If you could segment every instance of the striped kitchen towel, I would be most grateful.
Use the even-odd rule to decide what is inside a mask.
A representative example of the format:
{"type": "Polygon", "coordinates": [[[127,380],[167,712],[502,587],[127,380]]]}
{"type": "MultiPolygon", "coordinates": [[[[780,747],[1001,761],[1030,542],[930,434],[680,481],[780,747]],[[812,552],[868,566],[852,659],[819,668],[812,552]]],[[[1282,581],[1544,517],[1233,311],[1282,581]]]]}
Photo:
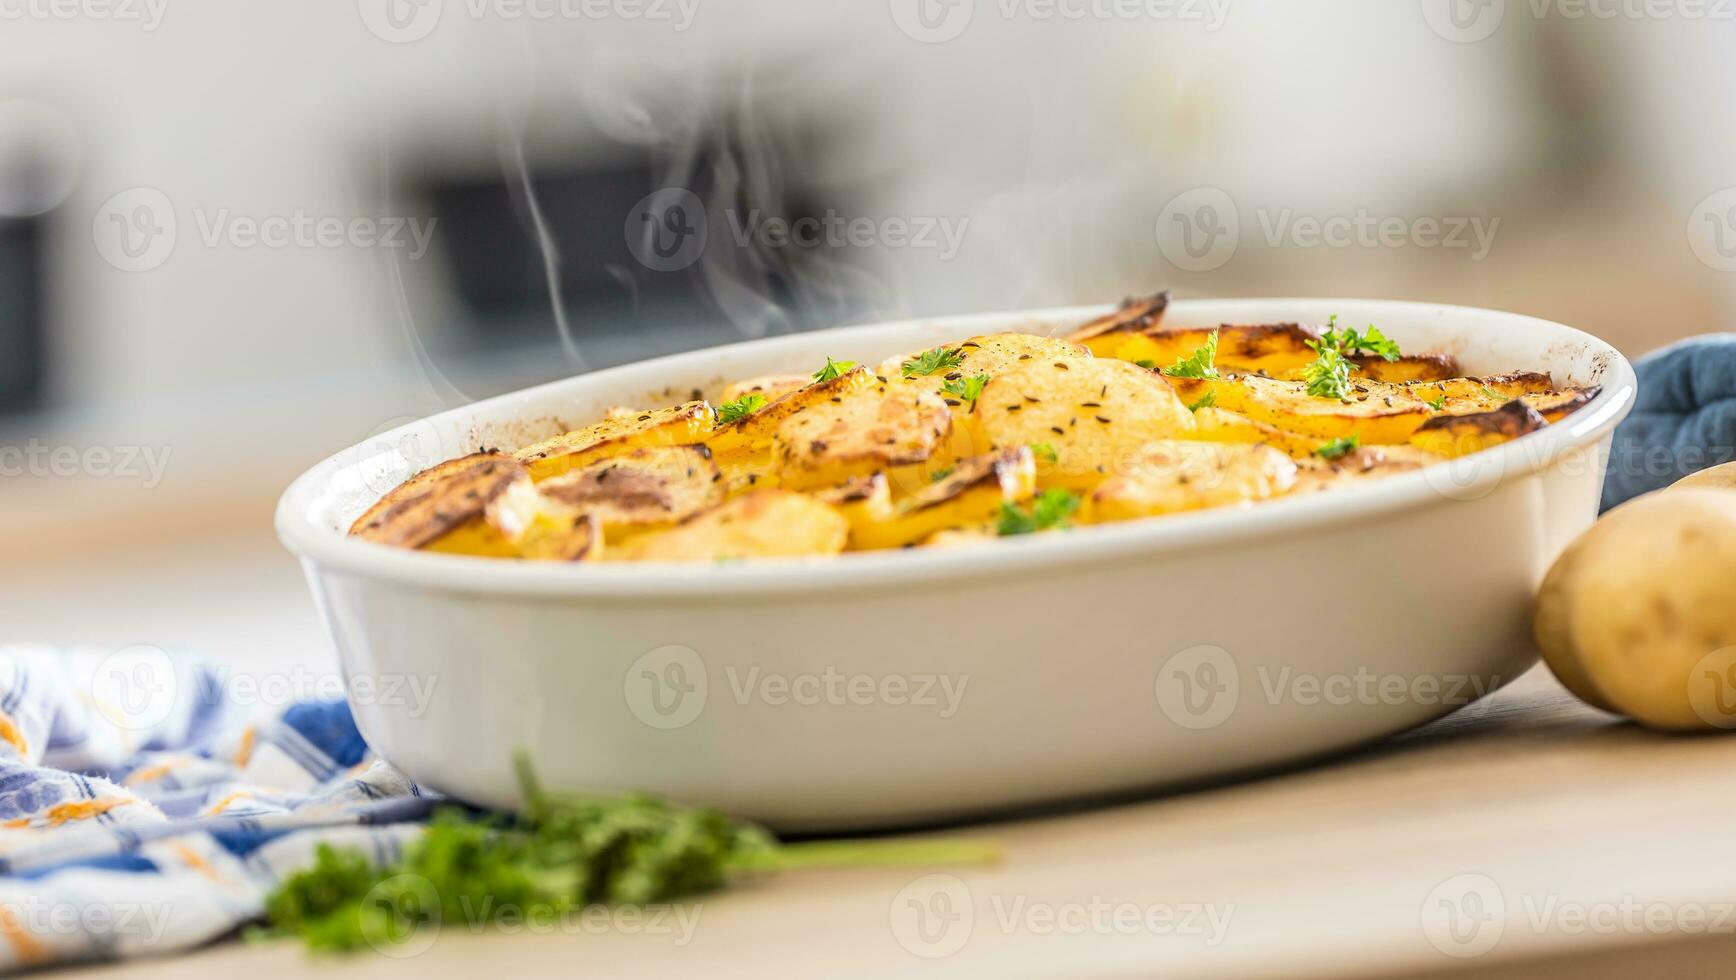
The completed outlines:
{"type": "Polygon", "coordinates": [[[0,935],[0,973],[35,965],[181,951],[230,933],[261,915],[266,897],[286,875],[311,864],[319,843],[355,847],[383,862],[395,861],[437,801],[389,765],[370,756],[343,700],[301,700],[254,720],[233,695],[223,670],[211,660],[141,646],[112,652],[0,645],[0,935]]]}

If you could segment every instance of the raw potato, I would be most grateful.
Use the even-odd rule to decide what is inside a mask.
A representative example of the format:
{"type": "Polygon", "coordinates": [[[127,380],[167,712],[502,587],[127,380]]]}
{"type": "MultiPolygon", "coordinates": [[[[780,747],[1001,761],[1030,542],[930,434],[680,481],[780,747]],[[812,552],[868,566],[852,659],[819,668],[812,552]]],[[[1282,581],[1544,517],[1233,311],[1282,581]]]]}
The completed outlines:
{"type": "Polygon", "coordinates": [[[1594,691],[1610,706],[1644,724],[1666,730],[1691,731],[1736,728],[1736,573],[1736,495],[1720,490],[1690,487],[1643,496],[1613,511],[1582,537],[1561,574],[1551,575],[1539,600],[1538,634],[1552,665],[1566,663],[1564,683],[1594,691]]]}
{"type": "Polygon", "coordinates": [[[1683,478],[1672,485],[1672,489],[1694,487],[1736,490],[1736,462],[1731,462],[1705,469],[1683,478]]]}
{"type": "Polygon", "coordinates": [[[833,508],[806,495],[782,490],[757,490],[735,498],[676,527],[631,539],[614,558],[645,561],[720,561],[740,559],[840,554],[846,543],[849,525],[833,508]]]}
{"type": "Polygon", "coordinates": [[[1114,521],[1254,502],[1287,492],[1297,480],[1297,466],[1288,456],[1269,446],[1222,444],[1174,440],[1149,443],[1143,448],[1136,462],[1102,484],[1092,497],[1093,520],[1114,521]]]}
{"type": "Polygon", "coordinates": [[[1054,449],[1056,459],[1043,468],[1043,484],[1087,490],[1136,458],[1142,446],[1153,440],[1186,436],[1194,429],[1193,417],[1171,386],[1160,375],[1120,360],[1064,357],[1032,360],[989,381],[977,400],[971,417],[994,449],[1045,445],[1054,449]]]}
{"type": "Polygon", "coordinates": [[[541,481],[606,458],[649,446],[683,445],[702,442],[712,427],[712,410],[705,401],[695,401],[672,407],[647,411],[636,415],[613,416],[595,424],[519,450],[516,457],[528,467],[533,480],[541,481]]]}

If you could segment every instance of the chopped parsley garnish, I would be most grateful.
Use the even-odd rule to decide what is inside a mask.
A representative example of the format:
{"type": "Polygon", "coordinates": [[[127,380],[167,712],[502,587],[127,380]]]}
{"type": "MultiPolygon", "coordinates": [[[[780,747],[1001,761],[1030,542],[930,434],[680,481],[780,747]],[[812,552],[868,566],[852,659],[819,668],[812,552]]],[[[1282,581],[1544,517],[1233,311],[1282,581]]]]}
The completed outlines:
{"type": "Polygon", "coordinates": [[[903,376],[907,379],[923,376],[927,376],[962,365],[962,356],[959,349],[941,347],[924,352],[911,360],[904,361],[901,366],[903,376]]]}
{"type": "Polygon", "coordinates": [[[1482,393],[1489,399],[1497,401],[1502,401],[1504,396],[1486,386],[1480,386],[1482,393]]]}
{"type": "Polygon", "coordinates": [[[1066,489],[1054,488],[1045,491],[1034,500],[1029,511],[1010,503],[1002,503],[997,525],[997,533],[1001,536],[1023,535],[1066,526],[1069,519],[1080,507],[1080,497],[1066,489]]]}
{"type": "Polygon", "coordinates": [[[813,380],[817,383],[836,379],[856,366],[856,361],[835,361],[828,356],[825,366],[819,371],[813,374],[813,380]]]}
{"type": "Polygon", "coordinates": [[[943,391],[956,397],[965,402],[974,403],[980,395],[990,376],[986,374],[980,374],[969,378],[962,378],[946,381],[942,387],[943,391]]]}
{"type": "Polygon", "coordinates": [[[1203,408],[1215,407],[1216,403],[1216,392],[1215,391],[1208,391],[1203,397],[1187,406],[1189,412],[1196,412],[1203,408]]]}
{"type": "Polygon", "coordinates": [[[1316,351],[1317,357],[1303,369],[1307,395],[1323,398],[1335,398],[1349,403],[1350,380],[1352,365],[1337,348],[1309,341],[1309,346],[1316,351]]]}
{"type": "Polygon", "coordinates": [[[943,480],[954,472],[956,468],[948,466],[935,471],[930,474],[931,483],[937,483],[943,480]]]}
{"type": "Polygon", "coordinates": [[[1051,464],[1058,464],[1058,452],[1052,444],[1047,442],[1030,444],[1030,447],[1035,457],[1042,459],[1051,464]]]}
{"type": "Polygon", "coordinates": [[[1132,362],[1137,366],[1147,370],[1152,370],[1156,369],[1157,365],[1155,361],[1148,359],[1139,359],[1132,362]]]}
{"type": "Polygon", "coordinates": [[[1385,336],[1378,328],[1370,325],[1364,333],[1352,328],[1336,329],[1336,314],[1329,317],[1328,328],[1322,336],[1322,345],[1337,349],[1343,355],[1367,350],[1389,362],[1397,361],[1402,354],[1396,342],[1385,336]]]}
{"type": "Polygon", "coordinates": [[[1433,411],[1443,411],[1447,398],[1444,394],[1438,398],[1433,400],[1425,400],[1425,402],[1433,411]]]}
{"type": "Polygon", "coordinates": [[[685,807],[642,794],[619,796],[567,796],[543,792],[522,757],[518,764],[524,810],[516,817],[478,818],[458,806],[441,807],[423,835],[407,846],[401,859],[381,866],[364,850],[321,844],[312,865],[287,877],[264,902],[268,925],[249,937],[297,936],[313,949],[340,952],[402,944],[415,929],[465,921],[559,924],[560,917],[597,905],[638,906],[663,903],[723,887],[739,874],[772,872],[801,867],[923,866],[990,863],[999,856],[993,844],[963,840],[833,840],[783,844],[759,827],[734,820],[715,810],[685,807]]]}
{"type": "Polygon", "coordinates": [[[1204,344],[1187,357],[1179,360],[1173,365],[1163,369],[1163,374],[1172,377],[1203,379],[1214,379],[1220,377],[1214,365],[1219,336],[1217,330],[1213,330],[1204,344]]]}
{"type": "Polygon", "coordinates": [[[759,411],[768,401],[762,393],[754,392],[743,395],[737,399],[717,406],[716,415],[718,424],[727,424],[739,421],[759,411]]]}
{"type": "Polygon", "coordinates": [[[1334,439],[1320,446],[1313,451],[1314,455],[1329,460],[1338,459],[1357,449],[1360,442],[1359,436],[1353,435],[1347,437],[1334,439]]]}

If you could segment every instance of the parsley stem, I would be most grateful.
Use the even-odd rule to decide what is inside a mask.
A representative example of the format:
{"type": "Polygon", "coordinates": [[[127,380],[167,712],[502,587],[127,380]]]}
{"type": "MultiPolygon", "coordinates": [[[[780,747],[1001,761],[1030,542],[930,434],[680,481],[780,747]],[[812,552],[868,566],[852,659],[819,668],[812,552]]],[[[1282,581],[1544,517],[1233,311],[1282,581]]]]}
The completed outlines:
{"type": "Polygon", "coordinates": [[[736,872],[782,871],[807,868],[886,867],[992,865],[1001,859],[1001,848],[993,842],[970,840],[922,840],[891,839],[887,840],[826,840],[786,844],[733,856],[728,863],[729,870],[736,872]]]}

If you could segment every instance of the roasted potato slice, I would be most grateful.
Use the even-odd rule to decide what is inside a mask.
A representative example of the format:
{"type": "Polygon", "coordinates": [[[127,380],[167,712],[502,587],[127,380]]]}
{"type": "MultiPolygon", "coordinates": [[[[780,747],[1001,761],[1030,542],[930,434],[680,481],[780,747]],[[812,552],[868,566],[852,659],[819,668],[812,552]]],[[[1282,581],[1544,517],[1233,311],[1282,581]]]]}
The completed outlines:
{"type": "Polygon", "coordinates": [[[952,549],[974,547],[993,542],[999,538],[992,526],[979,525],[969,527],[944,529],[936,532],[920,542],[918,546],[923,548],[952,549]]]}
{"type": "Polygon", "coordinates": [[[546,497],[569,507],[595,515],[610,538],[629,532],[678,522],[724,501],[723,477],[705,445],[641,448],[544,481],[537,487],[546,497]]]}
{"type": "Polygon", "coordinates": [[[889,481],[883,472],[854,478],[840,486],[812,493],[815,499],[832,507],[845,518],[851,528],[850,547],[860,550],[863,546],[857,539],[861,528],[874,526],[891,518],[894,511],[889,481]]]}
{"type": "Polygon", "coordinates": [[[890,358],[880,366],[880,375],[941,394],[947,383],[982,375],[994,376],[1033,360],[1089,356],[1089,351],[1081,345],[1063,339],[1016,333],[1002,333],[972,337],[957,345],[945,345],[922,352],[890,358]],[[913,365],[913,370],[925,369],[934,364],[942,365],[927,373],[905,375],[905,364],[913,365]],[[937,359],[936,353],[948,355],[937,359]]]}
{"type": "Polygon", "coordinates": [[[401,547],[461,555],[570,560],[597,556],[603,543],[593,524],[580,519],[579,514],[539,495],[526,468],[513,457],[492,450],[441,463],[411,478],[376,503],[351,526],[350,536],[401,547]]]}
{"type": "Polygon", "coordinates": [[[951,412],[938,396],[918,388],[877,383],[871,387],[812,407],[788,417],[775,433],[773,452],[778,478],[783,486],[799,489],[834,486],[878,470],[892,470],[924,464],[944,448],[953,423],[951,412]]]}
{"type": "Polygon", "coordinates": [[[1207,380],[1171,379],[1182,399],[1192,403],[1212,391],[1217,407],[1245,415],[1254,420],[1326,440],[1354,436],[1366,444],[1401,444],[1434,413],[1409,387],[1353,378],[1350,385],[1350,401],[1309,395],[1305,383],[1253,375],[1239,375],[1207,380]]]}
{"type": "Polygon", "coordinates": [[[1548,423],[1537,411],[1518,398],[1494,411],[1481,413],[1444,416],[1433,419],[1421,426],[1410,438],[1411,445],[1444,457],[1453,458],[1484,450],[1546,427],[1548,423]]]}
{"type": "Polygon", "coordinates": [[[1519,400],[1534,409],[1550,423],[1557,422],[1588,404],[1600,394],[1601,387],[1594,386],[1586,388],[1571,387],[1559,390],[1528,393],[1520,396],[1519,400]]]}
{"type": "MultiPolygon", "coordinates": [[[[488,539],[484,517],[487,506],[503,497],[515,482],[529,480],[526,468],[511,456],[491,450],[444,462],[416,474],[380,499],[350,526],[349,536],[409,549],[423,549],[441,538],[470,525],[479,546],[488,539]]],[[[516,553],[501,539],[496,546],[509,556],[516,553]]]]}
{"type": "Polygon", "coordinates": [[[1510,401],[1528,394],[1544,394],[1555,390],[1550,375],[1536,372],[1514,372],[1495,376],[1453,378],[1439,381],[1410,383],[1403,386],[1411,393],[1428,403],[1444,402],[1442,411],[1452,414],[1464,414],[1484,412],[1499,408],[1510,401]]]}
{"type": "Polygon", "coordinates": [[[806,387],[812,382],[812,376],[801,374],[779,374],[762,376],[735,382],[725,387],[719,397],[720,404],[734,402],[749,394],[757,394],[763,397],[768,404],[786,395],[806,387]]]}
{"type": "Polygon", "coordinates": [[[1152,440],[1187,435],[1194,427],[1193,417],[1172,388],[1160,375],[1120,360],[1076,357],[1057,357],[1032,360],[991,379],[975,403],[971,418],[993,449],[1038,445],[1053,450],[1053,460],[1043,467],[1043,484],[1082,489],[1092,487],[1120,465],[1137,457],[1139,448],[1152,440]]]}
{"type": "Polygon", "coordinates": [[[1320,444],[1320,440],[1314,436],[1252,419],[1244,415],[1215,407],[1202,407],[1194,412],[1195,427],[1192,438],[1211,442],[1253,444],[1267,444],[1294,458],[1310,457],[1320,444]]]}
{"type": "Polygon", "coordinates": [[[516,453],[516,458],[526,466],[534,480],[541,481],[604,459],[644,447],[693,444],[704,441],[712,427],[712,410],[705,401],[693,401],[678,406],[641,412],[635,415],[611,416],[596,424],[523,448],[516,453]]]}
{"type": "Polygon", "coordinates": [[[1414,470],[1444,461],[1443,457],[1406,445],[1360,447],[1334,459],[1326,459],[1316,455],[1297,460],[1298,477],[1292,495],[1326,490],[1357,480],[1376,479],[1414,470]]]}
{"type": "Polygon", "coordinates": [[[938,531],[983,523],[997,516],[1003,504],[1021,502],[1033,496],[1036,486],[1036,467],[1030,448],[1019,446],[960,461],[951,473],[926,487],[920,488],[901,501],[890,518],[857,526],[852,536],[852,546],[864,549],[905,547],[927,539],[938,531]]]}
{"type": "Polygon", "coordinates": [[[632,538],[610,556],[628,560],[651,561],[715,561],[758,558],[833,555],[843,551],[850,530],[847,521],[835,509],[806,495],[782,490],[755,490],[728,501],[677,526],[632,538]]]}
{"type": "Polygon", "coordinates": [[[1151,442],[1141,448],[1138,458],[1104,483],[1093,493],[1091,513],[1095,521],[1113,521],[1255,502],[1288,492],[1296,481],[1297,466],[1288,456],[1269,446],[1168,440],[1151,442]]]}
{"type": "Polygon", "coordinates": [[[1398,384],[1446,380],[1460,376],[1460,367],[1456,358],[1446,353],[1431,352],[1416,354],[1404,354],[1391,362],[1375,354],[1353,353],[1347,358],[1354,363],[1359,375],[1370,380],[1398,384]]]}
{"type": "Polygon", "coordinates": [[[817,407],[837,404],[850,395],[877,386],[884,386],[866,368],[856,367],[827,380],[809,383],[771,400],[761,409],[736,421],[716,427],[707,443],[721,459],[729,459],[732,464],[743,454],[768,452],[780,426],[790,418],[817,407]]]}
{"type": "Polygon", "coordinates": [[[1149,297],[1125,299],[1115,311],[1083,324],[1067,335],[1066,340],[1085,346],[1096,356],[1126,360],[1138,360],[1138,356],[1124,356],[1124,352],[1138,346],[1141,335],[1157,328],[1170,302],[1170,292],[1164,291],[1149,297]]]}

